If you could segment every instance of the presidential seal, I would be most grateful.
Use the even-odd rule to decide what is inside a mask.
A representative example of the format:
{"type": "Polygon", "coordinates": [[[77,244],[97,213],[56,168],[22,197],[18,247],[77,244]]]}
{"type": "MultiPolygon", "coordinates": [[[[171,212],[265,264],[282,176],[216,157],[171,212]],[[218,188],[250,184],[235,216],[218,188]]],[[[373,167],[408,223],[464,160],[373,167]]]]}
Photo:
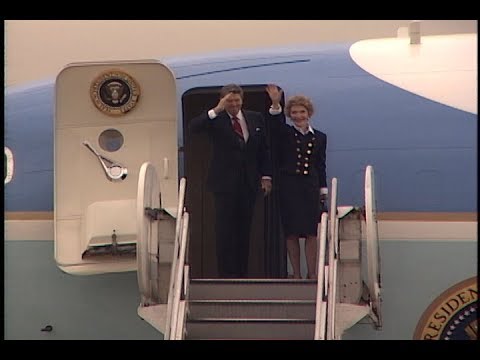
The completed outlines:
{"type": "Polygon", "coordinates": [[[119,70],[109,70],[99,75],[91,84],[90,92],[92,100],[96,107],[107,115],[121,115],[133,109],[136,105],[140,95],[140,88],[137,82],[131,76],[124,72],[119,70]]]}
{"type": "Polygon", "coordinates": [[[478,292],[477,281],[477,277],[472,277],[461,282],[451,287],[445,291],[433,301],[423,314],[415,330],[414,339],[419,340],[478,340],[477,309],[478,292]]]}

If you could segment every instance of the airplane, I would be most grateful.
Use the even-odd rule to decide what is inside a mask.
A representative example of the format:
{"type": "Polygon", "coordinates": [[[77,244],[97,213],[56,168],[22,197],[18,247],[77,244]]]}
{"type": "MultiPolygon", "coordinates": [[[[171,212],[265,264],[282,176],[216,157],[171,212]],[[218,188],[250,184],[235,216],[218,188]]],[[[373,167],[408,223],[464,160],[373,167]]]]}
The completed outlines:
{"type": "MultiPolygon", "coordinates": [[[[477,34],[447,35],[364,40],[353,43],[298,45],[278,48],[226,51],[212,54],[156,60],[78,63],[66,65],[57,78],[5,89],[5,339],[161,339],[163,335],[135,314],[139,301],[136,260],[131,251],[132,220],[123,214],[134,215],[135,203],[122,197],[134,198],[141,165],[148,158],[160,174],[161,204],[170,227],[175,227],[179,178],[187,178],[186,205],[191,217],[190,266],[193,277],[208,278],[215,276],[214,256],[208,249],[213,245],[210,227],[213,206],[203,187],[208,159],[208,140],[188,134],[188,121],[199,112],[216,105],[219,90],[225,83],[237,83],[245,89],[245,107],[266,113],[269,105],[264,86],[273,83],[283,89],[285,97],[302,93],[312,98],[316,111],[311,125],[327,133],[327,173],[329,180],[338,179],[338,204],[362,207],[365,167],[371,164],[375,168],[378,232],[381,263],[383,327],[379,330],[361,322],[345,331],[343,339],[412,339],[424,320],[424,328],[438,329],[426,314],[439,295],[477,273],[477,204],[476,132],[477,126],[477,34]],[[109,234],[94,219],[105,220],[110,212],[122,217],[124,228],[117,230],[118,251],[124,251],[123,260],[111,263],[102,251],[109,234]],[[113,78],[128,84],[131,102],[121,109],[114,103],[123,96],[113,78]],[[107,262],[91,261],[96,250],[107,262]],[[119,206],[104,207],[106,198],[119,206]],[[146,103],[150,110],[141,110],[146,103]],[[82,207],[82,216],[75,213],[82,207]]],[[[258,201],[252,238],[257,239],[250,265],[252,277],[281,277],[287,275],[286,253],[279,244],[277,211],[272,199],[258,201]]],[[[444,306],[445,320],[456,312],[444,306]]],[[[471,301],[475,300],[476,290],[471,290],[471,301]]]]}

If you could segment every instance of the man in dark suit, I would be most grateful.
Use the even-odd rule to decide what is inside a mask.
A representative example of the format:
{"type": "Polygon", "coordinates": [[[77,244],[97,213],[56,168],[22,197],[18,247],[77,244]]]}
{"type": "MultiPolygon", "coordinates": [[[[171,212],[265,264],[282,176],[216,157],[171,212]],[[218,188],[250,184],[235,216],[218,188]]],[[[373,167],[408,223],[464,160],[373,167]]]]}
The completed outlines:
{"type": "Polygon", "coordinates": [[[250,230],[257,191],[261,187],[266,196],[271,192],[271,168],[270,157],[265,137],[264,119],[261,113],[242,109],[243,101],[243,89],[239,86],[232,83],[223,87],[220,92],[220,99],[216,107],[199,115],[191,120],[190,127],[192,132],[208,131],[213,147],[213,151],[207,181],[207,190],[213,192],[215,205],[216,219],[215,229],[216,235],[216,245],[219,277],[224,278],[245,278],[247,274],[250,230]]]}

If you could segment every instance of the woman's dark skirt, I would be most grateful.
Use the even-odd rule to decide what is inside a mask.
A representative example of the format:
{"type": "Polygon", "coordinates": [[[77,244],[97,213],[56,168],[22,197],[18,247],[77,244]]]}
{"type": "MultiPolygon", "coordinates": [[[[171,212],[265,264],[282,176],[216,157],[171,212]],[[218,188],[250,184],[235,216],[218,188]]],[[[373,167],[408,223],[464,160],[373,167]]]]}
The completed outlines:
{"type": "Polygon", "coordinates": [[[299,175],[294,175],[282,174],[280,181],[280,206],[282,223],[285,236],[293,235],[304,236],[310,235],[317,236],[317,227],[320,220],[320,215],[319,194],[320,190],[317,184],[309,176],[299,175]]]}

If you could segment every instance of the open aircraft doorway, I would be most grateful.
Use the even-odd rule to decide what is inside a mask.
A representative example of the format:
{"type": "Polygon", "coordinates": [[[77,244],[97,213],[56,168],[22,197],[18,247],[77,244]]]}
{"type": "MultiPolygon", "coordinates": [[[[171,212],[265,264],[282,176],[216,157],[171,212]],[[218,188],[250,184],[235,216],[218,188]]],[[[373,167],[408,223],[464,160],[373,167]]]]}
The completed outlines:
{"type": "MultiPolygon", "coordinates": [[[[219,100],[219,94],[221,87],[194,88],[187,91],[182,95],[182,102],[185,154],[185,176],[189,181],[190,185],[187,189],[186,202],[191,214],[190,222],[191,236],[189,252],[189,259],[193,278],[217,278],[217,263],[215,249],[215,238],[214,227],[215,221],[213,195],[205,189],[211,151],[211,145],[207,134],[189,134],[188,126],[191,119],[199,114],[216,106],[219,100]]],[[[280,225],[278,202],[278,191],[274,185],[270,196],[265,199],[259,191],[254,211],[250,239],[250,250],[248,276],[252,278],[281,278],[286,276],[287,264],[286,253],[283,236],[280,225]]],[[[265,90],[266,84],[241,85],[244,92],[243,108],[260,112],[266,117],[271,104],[268,95],[265,90]]],[[[265,122],[268,144],[271,150],[273,166],[273,178],[276,177],[278,169],[276,151],[277,141],[270,135],[268,118],[265,122]]],[[[284,98],[281,103],[284,107],[284,98]]]]}

